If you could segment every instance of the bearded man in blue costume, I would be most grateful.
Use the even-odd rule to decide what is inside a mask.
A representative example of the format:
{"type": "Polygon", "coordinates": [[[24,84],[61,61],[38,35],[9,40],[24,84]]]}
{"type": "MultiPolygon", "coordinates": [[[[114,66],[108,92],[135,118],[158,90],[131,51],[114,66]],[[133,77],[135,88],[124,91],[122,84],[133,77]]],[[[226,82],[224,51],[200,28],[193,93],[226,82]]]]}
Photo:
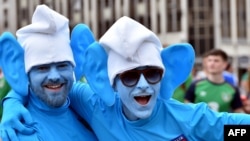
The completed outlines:
{"type": "MultiPolygon", "coordinates": [[[[29,89],[27,93],[27,103],[26,107],[34,121],[33,128],[36,132],[33,134],[28,135],[20,132],[17,133],[17,138],[10,137],[9,139],[3,138],[4,141],[7,140],[34,141],[38,140],[55,141],[69,141],[73,140],[78,141],[89,140],[93,141],[97,140],[93,132],[86,127],[81,121],[78,115],[69,107],[70,103],[68,96],[74,81],[74,71],[75,63],[72,51],[70,45],[68,19],[44,5],[38,5],[33,15],[31,24],[22,28],[17,31],[17,35],[18,43],[15,38],[11,33],[4,33],[1,38],[0,43],[1,41],[1,56],[6,62],[13,61],[9,63],[9,72],[5,72],[11,77],[15,77],[13,71],[20,71],[24,70],[24,67],[16,68],[12,68],[11,63],[14,67],[16,63],[24,60],[25,68],[25,73],[27,73],[27,83],[29,83],[29,89]]],[[[14,85],[18,85],[18,79],[25,79],[25,77],[21,78],[17,78],[17,82],[11,81],[12,86],[16,90],[14,85]]],[[[18,109],[18,105],[14,104],[11,106],[18,109]]],[[[24,90],[23,83],[18,86],[24,90]]],[[[2,59],[3,66],[8,64],[6,63],[5,65],[2,59]]],[[[10,108],[7,112],[12,112],[10,108]]],[[[1,134],[4,134],[2,130],[1,134]]]]}
{"type": "MultiPolygon", "coordinates": [[[[73,85],[70,96],[71,101],[71,105],[78,114],[87,121],[92,128],[99,140],[105,140],[113,141],[118,140],[122,141],[167,140],[190,140],[194,141],[211,140],[223,140],[223,128],[225,124],[250,124],[250,116],[246,114],[218,113],[211,110],[205,103],[195,104],[184,104],[170,98],[174,90],[187,78],[191,71],[195,58],[192,46],[188,44],[176,44],[163,49],[157,36],[151,31],[139,23],[128,17],[122,17],[115,22],[99,41],[91,44],[84,52],[83,68],[85,77],[87,78],[88,84],[77,82],[73,85]]],[[[4,101],[4,106],[13,104],[13,99],[10,97],[4,101]]],[[[74,36],[75,33],[82,33],[73,31],[71,42],[82,39],[78,36],[74,36]]],[[[14,127],[19,132],[23,132],[17,127],[21,127],[19,124],[14,127]]],[[[76,44],[72,43],[72,46],[81,46],[81,44],[76,44]]],[[[13,116],[9,114],[3,116],[13,116]]],[[[6,124],[11,123],[6,120],[6,124]]],[[[14,116],[20,115],[20,112],[14,116]]]]}

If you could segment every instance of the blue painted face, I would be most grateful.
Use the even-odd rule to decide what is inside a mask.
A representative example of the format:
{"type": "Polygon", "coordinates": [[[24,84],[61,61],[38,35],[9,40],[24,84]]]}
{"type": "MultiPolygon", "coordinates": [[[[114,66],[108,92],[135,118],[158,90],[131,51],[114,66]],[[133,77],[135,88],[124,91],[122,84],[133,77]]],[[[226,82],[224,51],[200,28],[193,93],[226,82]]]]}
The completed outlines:
{"type": "Polygon", "coordinates": [[[49,106],[56,107],[62,106],[65,102],[67,98],[69,92],[73,84],[74,79],[73,74],[73,67],[71,63],[69,62],[58,62],[60,63],[55,63],[40,65],[32,67],[28,75],[29,76],[30,86],[31,89],[34,93],[36,95],[49,106]]]}
{"type": "MultiPolygon", "coordinates": [[[[124,85],[124,82],[122,82],[121,77],[117,77],[114,85],[121,99],[123,106],[123,112],[128,119],[131,120],[135,120],[148,118],[151,114],[155,106],[160,89],[160,84],[161,76],[160,79],[157,83],[151,84],[145,75],[141,73],[138,82],[133,86],[128,86],[124,85]]],[[[144,67],[140,67],[136,69],[144,70],[146,68],[144,67]]],[[[151,76],[156,77],[152,75],[151,75],[151,76]]]]}

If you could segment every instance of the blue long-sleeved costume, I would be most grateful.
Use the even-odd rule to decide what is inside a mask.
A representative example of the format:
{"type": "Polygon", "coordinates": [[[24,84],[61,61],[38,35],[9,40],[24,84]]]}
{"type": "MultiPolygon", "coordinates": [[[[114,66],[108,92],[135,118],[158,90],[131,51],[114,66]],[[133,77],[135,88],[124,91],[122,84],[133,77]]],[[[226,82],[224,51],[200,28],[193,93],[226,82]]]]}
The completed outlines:
{"type": "Polygon", "coordinates": [[[69,108],[70,103],[69,98],[67,99],[66,103],[62,106],[58,108],[54,108],[50,107],[43,102],[37,97],[33,94],[29,94],[29,101],[27,107],[28,110],[32,116],[32,117],[36,123],[34,127],[36,131],[33,135],[28,135],[18,134],[18,139],[21,141],[33,141],[37,140],[42,141],[73,141],[71,140],[78,141],[95,141],[96,139],[95,135],[86,128],[80,121],[76,114],[74,113],[72,109],[69,108]]]}
{"type": "MultiPolygon", "coordinates": [[[[204,104],[199,104],[195,105],[191,104],[183,104],[169,98],[176,86],[182,82],[185,77],[191,72],[187,70],[192,69],[192,63],[194,59],[194,53],[190,54],[187,50],[181,50],[182,52],[178,52],[178,46],[173,48],[169,47],[164,51],[162,56],[168,70],[162,81],[165,86],[160,88],[163,89],[159,95],[160,96],[165,96],[164,99],[159,97],[155,106],[152,114],[149,118],[136,121],[130,121],[125,118],[122,112],[122,107],[120,99],[117,94],[115,98],[115,103],[110,106],[105,104],[104,100],[109,101],[114,93],[109,93],[105,90],[105,87],[110,86],[109,83],[105,85],[101,80],[108,80],[106,79],[89,79],[88,83],[97,85],[100,87],[91,86],[91,88],[97,92],[96,94],[86,85],[79,82],[74,84],[70,95],[71,105],[90,125],[96,134],[99,140],[110,141],[138,141],[151,140],[155,141],[178,140],[185,139],[193,141],[199,141],[206,140],[210,141],[223,140],[223,124],[250,124],[250,115],[242,114],[217,113],[212,111],[204,104]],[[185,59],[178,56],[185,56],[185,59]],[[178,77],[174,75],[178,73],[178,77]],[[104,96],[101,98],[98,96],[104,96]]],[[[94,50],[92,55],[87,56],[85,61],[91,65],[84,65],[85,75],[91,78],[104,78],[102,77],[96,77],[106,71],[100,70],[106,66],[105,54],[103,58],[98,54],[98,50],[94,50]],[[98,64],[94,68],[92,64],[98,64]],[[104,63],[104,67],[100,66],[104,63]],[[103,63],[97,61],[103,61],[103,63]]],[[[42,118],[44,124],[48,124],[58,130],[49,131],[41,129],[42,128],[37,125],[35,127],[40,129],[39,131],[43,131],[48,133],[52,139],[54,133],[60,137],[63,133],[59,131],[65,126],[69,126],[67,132],[73,132],[74,126],[69,124],[69,121],[65,122],[65,125],[60,124],[56,124],[57,120],[61,119],[60,115],[56,120],[48,119],[48,117],[42,118]]],[[[33,118],[38,119],[39,115],[37,110],[30,108],[34,106],[28,106],[29,109],[33,118]]],[[[59,137],[54,140],[66,140],[65,138],[61,139],[59,137]]],[[[18,93],[28,94],[22,91],[16,91],[18,93]]],[[[99,49],[93,46],[88,49],[99,49]]],[[[75,52],[79,52],[78,54],[83,55],[77,50],[75,48],[75,52]]],[[[12,70],[18,70],[19,67],[15,67],[18,69],[11,69],[12,70]]],[[[18,90],[23,90],[18,88],[14,87],[18,90]]],[[[12,82],[16,82],[14,78],[12,82]]],[[[73,138],[70,140],[78,140],[73,138]]],[[[80,41],[85,41],[80,38],[80,41]]]]}
{"type": "MultiPolygon", "coordinates": [[[[69,107],[70,103],[69,98],[67,100],[64,105],[58,108],[54,108],[50,107],[43,102],[39,99],[33,94],[29,92],[29,83],[27,75],[24,69],[24,62],[23,60],[24,56],[24,52],[22,48],[13,35],[9,32],[5,32],[0,38],[0,65],[2,66],[5,73],[5,77],[11,86],[13,90],[8,94],[6,98],[12,94],[14,98],[19,98],[24,96],[28,102],[25,106],[36,124],[34,126],[26,125],[31,128],[34,128],[36,132],[33,135],[17,132],[18,140],[23,141],[73,141],[95,141],[97,140],[94,134],[86,128],[84,124],[80,122],[76,113],[69,107]]],[[[15,135],[12,134],[2,134],[9,131],[8,128],[12,128],[15,122],[11,122],[3,124],[5,121],[2,119],[0,128],[1,132],[0,138],[8,140],[15,140],[11,137],[15,135]]],[[[18,115],[19,110],[18,108],[14,108],[13,113],[18,115]]],[[[8,107],[15,105],[14,107],[19,107],[14,103],[10,103],[8,107]]],[[[4,116],[11,116],[8,112],[4,116]]],[[[7,111],[13,111],[8,109],[7,111]]]]}
{"type": "Polygon", "coordinates": [[[84,84],[77,83],[73,87],[70,96],[73,108],[83,117],[84,117],[93,129],[99,140],[107,140],[112,141],[117,140],[122,141],[155,140],[153,141],[172,140],[185,137],[187,140],[198,141],[207,140],[212,141],[218,141],[223,140],[223,131],[224,124],[250,124],[250,115],[243,114],[218,113],[209,109],[204,103],[198,104],[184,104],[172,99],[166,100],[159,98],[152,114],[149,118],[136,121],[131,121],[127,120],[122,112],[121,102],[117,94],[114,106],[106,106],[98,96],[99,95],[94,94],[88,86],[84,84]]]}

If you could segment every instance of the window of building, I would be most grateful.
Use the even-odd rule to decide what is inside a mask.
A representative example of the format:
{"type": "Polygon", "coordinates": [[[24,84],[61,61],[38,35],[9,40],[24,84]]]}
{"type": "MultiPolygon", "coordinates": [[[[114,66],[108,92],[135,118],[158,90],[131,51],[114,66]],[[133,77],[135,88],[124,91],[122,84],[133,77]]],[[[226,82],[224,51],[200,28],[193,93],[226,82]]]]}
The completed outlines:
{"type": "Polygon", "coordinates": [[[167,31],[170,32],[176,32],[181,30],[181,13],[180,4],[180,0],[167,0],[167,19],[168,17],[167,23],[168,21],[167,26],[167,31]]]}
{"type": "Polygon", "coordinates": [[[193,46],[195,50],[198,57],[202,56],[204,53],[214,48],[214,34],[213,15],[213,5],[211,1],[203,0],[189,0],[188,3],[191,7],[188,7],[188,29],[189,41],[193,46]]]}
{"type": "Polygon", "coordinates": [[[222,39],[229,39],[231,36],[231,31],[230,27],[231,25],[230,10],[230,0],[221,0],[221,15],[220,13],[221,21],[221,33],[222,39]]]}
{"type": "Polygon", "coordinates": [[[237,34],[239,39],[242,40],[246,40],[246,33],[247,29],[246,24],[247,26],[246,17],[246,0],[237,0],[236,3],[237,1],[236,5],[237,3],[237,34]]]}
{"type": "Polygon", "coordinates": [[[98,0],[97,8],[98,24],[97,38],[100,38],[107,30],[113,23],[115,20],[115,7],[114,0],[108,0],[102,1],[104,0],[98,0]]]}
{"type": "MultiPolygon", "coordinates": [[[[5,18],[4,21],[4,28],[8,28],[8,23],[7,18],[5,18]]],[[[4,9],[4,17],[9,17],[8,16],[8,10],[6,9],[4,9]]]]}

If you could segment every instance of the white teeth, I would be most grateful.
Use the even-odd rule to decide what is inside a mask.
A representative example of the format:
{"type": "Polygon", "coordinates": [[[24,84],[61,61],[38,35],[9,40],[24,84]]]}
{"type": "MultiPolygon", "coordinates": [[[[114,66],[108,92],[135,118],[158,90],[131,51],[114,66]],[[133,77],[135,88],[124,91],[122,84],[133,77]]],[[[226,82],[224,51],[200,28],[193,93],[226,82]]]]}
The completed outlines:
{"type": "Polygon", "coordinates": [[[61,85],[55,85],[49,86],[47,85],[48,88],[53,88],[51,89],[60,88],[61,85]]]}
{"type": "Polygon", "coordinates": [[[140,96],[134,96],[137,97],[147,97],[151,95],[142,95],[140,96]]]}

